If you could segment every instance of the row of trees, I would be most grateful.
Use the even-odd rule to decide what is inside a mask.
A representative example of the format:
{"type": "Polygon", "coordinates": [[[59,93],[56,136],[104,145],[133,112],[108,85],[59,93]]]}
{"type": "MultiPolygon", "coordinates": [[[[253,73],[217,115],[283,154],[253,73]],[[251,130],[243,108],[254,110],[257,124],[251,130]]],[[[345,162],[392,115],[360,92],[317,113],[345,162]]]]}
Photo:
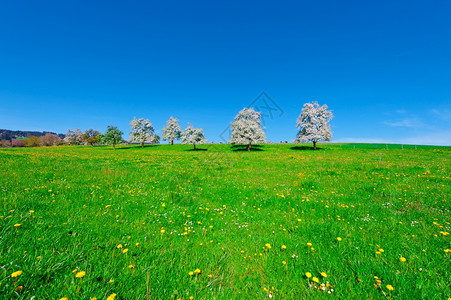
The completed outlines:
{"type": "MultiPolygon", "coordinates": [[[[296,125],[299,130],[295,140],[296,143],[313,142],[314,150],[318,141],[330,141],[332,134],[329,123],[333,116],[332,112],[328,110],[327,104],[320,106],[317,102],[305,103],[296,125]]],[[[90,129],[82,133],[80,129],[68,130],[63,142],[57,135],[51,134],[47,134],[42,137],[30,137],[23,143],[27,146],[56,145],[65,143],[70,145],[91,144],[111,144],[115,150],[115,146],[123,141],[123,132],[119,130],[116,126],[109,125],[104,134],[96,130],[90,129]]],[[[231,124],[232,130],[229,143],[236,144],[246,145],[249,152],[252,145],[266,143],[266,136],[261,124],[261,113],[256,111],[252,108],[244,108],[236,115],[234,120],[231,124]]],[[[204,135],[202,128],[194,128],[190,123],[183,132],[178,122],[178,119],[170,117],[162,131],[162,139],[172,144],[179,139],[182,144],[192,144],[195,150],[197,144],[203,144],[207,142],[204,135]]],[[[155,130],[151,122],[147,119],[134,117],[130,124],[131,129],[129,143],[139,143],[143,148],[145,143],[159,144],[161,138],[155,134],[155,130]]]]}

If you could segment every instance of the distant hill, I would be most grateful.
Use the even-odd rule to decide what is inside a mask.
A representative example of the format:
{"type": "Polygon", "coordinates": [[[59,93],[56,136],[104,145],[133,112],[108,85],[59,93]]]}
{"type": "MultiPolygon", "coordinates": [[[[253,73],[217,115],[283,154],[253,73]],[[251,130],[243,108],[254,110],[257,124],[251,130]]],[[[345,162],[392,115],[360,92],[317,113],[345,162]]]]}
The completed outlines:
{"type": "Polygon", "coordinates": [[[64,134],[57,134],[53,132],[49,132],[45,131],[41,132],[37,131],[16,131],[4,129],[0,129],[0,140],[10,140],[16,138],[25,138],[31,136],[43,136],[48,133],[55,134],[59,136],[62,140],[65,136],[64,134]]]}

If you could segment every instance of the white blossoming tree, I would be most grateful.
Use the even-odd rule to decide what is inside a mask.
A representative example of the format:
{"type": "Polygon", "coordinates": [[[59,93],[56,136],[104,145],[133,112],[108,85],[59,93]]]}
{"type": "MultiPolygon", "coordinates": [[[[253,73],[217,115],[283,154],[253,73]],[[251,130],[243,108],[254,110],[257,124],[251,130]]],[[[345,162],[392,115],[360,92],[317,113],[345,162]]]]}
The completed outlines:
{"type": "Polygon", "coordinates": [[[298,119],[296,127],[300,130],[299,131],[295,140],[296,143],[313,142],[313,147],[316,151],[316,143],[319,141],[331,141],[332,133],[330,128],[329,121],[334,117],[331,111],[327,110],[329,106],[325,105],[319,106],[318,102],[313,102],[304,104],[304,106],[298,119]]]}
{"type": "Polygon", "coordinates": [[[181,143],[184,144],[193,144],[194,148],[195,151],[196,149],[196,144],[203,144],[207,142],[204,135],[202,128],[195,128],[190,124],[188,124],[188,125],[184,132],[182,133],[181,138],[181,143]]]}
{"type": "Polygon", "coordinates": [[[130,123],[131,128],[132,130],[130,133],[130,142],[140,143],[142,147],[144,147],[144,143],[147,142],[152,142],[154,139],[154,129],[152,125],[148,119],[141,118],[137,120],[135,116],[134,118],[130,123]]]}
{"type": "Polygon", "coordinates": [[[83,143],[83,134],[80,129],[79,130],[78,128],[73,131],[72,132],[69,128],[67,131],[66,135],[64,139],[65,142],[71,145],[81,145],[79,144],[83,143]]]}
{"type": "Polygon", "coordinates": [[[261,123],[261,113],[256,111],[252,108],[244,108],[237,114],[234,120],[231,125],[232,129],[231,137],[229,142],[233,144],[242,144],[247,145],[247,150],[250,151],[252,144],[266,143],[266,136],[262,128],[261,123]]]}
{"type": "Polygon", "coordinates": [[[167,122],[165,127],[162,130],[162,136],[163,140],[168,141],[173,145],[174,144],[174,140],[180,139],[181,135],[182,135],[182,131],[178,123],[178,119],[171,117],[170,118],[167,122]]]}

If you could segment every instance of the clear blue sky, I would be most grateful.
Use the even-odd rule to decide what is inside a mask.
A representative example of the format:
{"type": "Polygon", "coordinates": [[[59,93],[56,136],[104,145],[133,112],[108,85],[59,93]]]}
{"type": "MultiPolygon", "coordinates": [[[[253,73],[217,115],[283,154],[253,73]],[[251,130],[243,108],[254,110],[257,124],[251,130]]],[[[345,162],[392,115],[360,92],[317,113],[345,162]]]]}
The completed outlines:
{"type": "MultiPolygon", "coordinates": [[[[0,8],[0,128],[23,130],[42,130],[65,133],[68,128],[95,129],[105,132],[107,124],[116,125],[128,135],[130,121],[134,116],[149,118],[159,134],[169,116],[178,117],[183,128],[190,122],[194,127],[202,127],[209,141],[219,142],[221,134],[239,110],[251,104],[263,90],[275,101],[269,106],[277,109],[271,118],[266,110],[265,124],[268,141],[293,141],[297,132],[294,125],[304,103],[314,101],[328,105],[335,115],[332,125],[334,142],[388,142],[451,145],[451,1],[230,1],[17,1],[1,1],[0,8]]],[[[261,98],[256,104],[262,106],[261,98]]]]}

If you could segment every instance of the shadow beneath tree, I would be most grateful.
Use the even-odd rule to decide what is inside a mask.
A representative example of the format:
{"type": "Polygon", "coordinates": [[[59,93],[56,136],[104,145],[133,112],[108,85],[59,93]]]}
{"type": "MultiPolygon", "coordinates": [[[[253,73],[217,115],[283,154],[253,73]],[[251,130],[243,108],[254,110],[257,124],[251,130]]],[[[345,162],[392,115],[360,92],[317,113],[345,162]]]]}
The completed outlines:
{"type": "Polygon", "coordinates": [[[208,149],[198,148],[196,149],[188,149],[184,151],[208,151],[208,149]]]}
{"type": "Polygon", "coordinates": [[[318,147],[315,149],[314,150],[313,146],[294,146],[289,148],[292,150],[301,151],[311,150],[315,151],[316,150],[323,150],[322,148],[318,147]]]}
{"type": "MultiPolygon", "coordinates": [[[[248,145],[238,145],[236,144],[231,146],[233,152],[248,151],[248,145]]],[[[262,148],[264,147],[261,145],[252,145],[250,151],[265,151],[262,148]]]]}

